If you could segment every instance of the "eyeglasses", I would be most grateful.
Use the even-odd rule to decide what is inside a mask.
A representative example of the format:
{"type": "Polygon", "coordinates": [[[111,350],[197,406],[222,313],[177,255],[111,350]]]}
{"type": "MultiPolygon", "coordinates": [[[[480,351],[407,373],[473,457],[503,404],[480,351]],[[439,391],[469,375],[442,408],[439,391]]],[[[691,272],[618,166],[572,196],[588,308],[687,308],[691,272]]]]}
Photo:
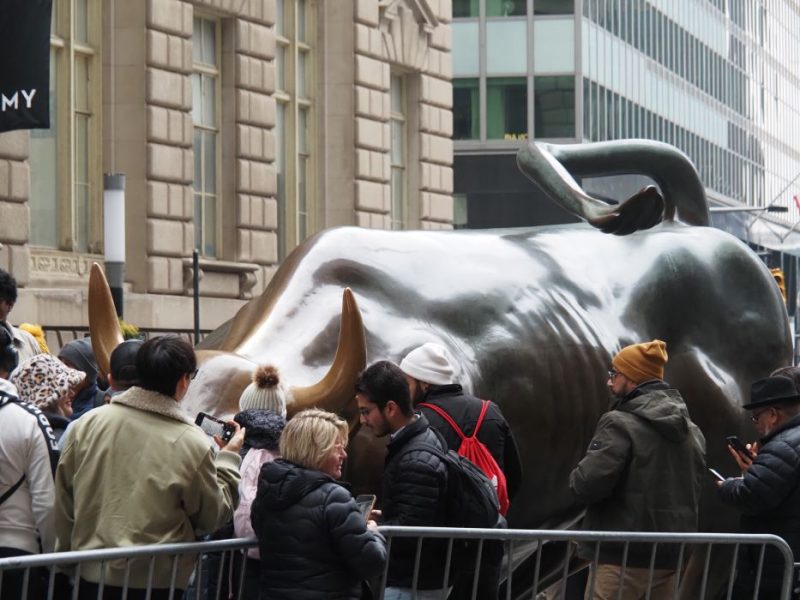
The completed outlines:
{"type": "Polygon", "coordinates": [[[754,411],[750,418],[751,418],[752,422],[757,423],[758,423],[760,416],[766,412],[770,410],[770,408],[766,408],[758,412],[754,411]]]}
{"type": "Polygon", "coordinates": [[[190,380],[194,380],[197,375],[199,371],[198,367],[197,369],[196,367],[192,372],[188,374],[190,379],[190,380]]]}
{"type": "Polygon", "coordinates": [[[608,373],[608,378],[612,380],[612,381],[620,374],[618,371],[614,370],[609,370],[608,373]]]}

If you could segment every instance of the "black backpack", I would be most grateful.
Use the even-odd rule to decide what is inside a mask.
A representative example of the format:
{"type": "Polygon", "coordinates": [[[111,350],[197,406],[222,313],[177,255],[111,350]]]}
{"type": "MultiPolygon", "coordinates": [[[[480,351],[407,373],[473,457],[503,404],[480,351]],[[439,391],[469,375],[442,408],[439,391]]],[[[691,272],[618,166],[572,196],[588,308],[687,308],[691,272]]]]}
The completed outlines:
{"type": "MultiPolygon", "coordinates": [[[[482,470],[468,459],[452,450],[444,451],[430,444],[421,444],[425,449],[442,460],[447,470],[447,481],[445,495],[445,526],[467,528],[495,528],[499,520],[500,510],[497,494],[493,486],[482,470]]],[[[413,449],[420,449],[419,445],[413,449]]]]}

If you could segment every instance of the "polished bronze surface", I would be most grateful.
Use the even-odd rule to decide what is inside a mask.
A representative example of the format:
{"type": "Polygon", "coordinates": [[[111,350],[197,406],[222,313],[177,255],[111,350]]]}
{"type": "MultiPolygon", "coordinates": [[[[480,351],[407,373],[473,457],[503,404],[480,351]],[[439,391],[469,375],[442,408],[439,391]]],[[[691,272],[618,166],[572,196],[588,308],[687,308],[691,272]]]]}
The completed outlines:
{"type": "Polygon", "coordinates": [[[102,268],[97,263],[93,263],[90,272],[88,299],[89,305],[89,323],[92,346],[100,373],[106,377],[110,370],[110,355],[114,348],[123,341],[118,319],[114,305],[112,295],[102,268]]]}
{"type": "MultiPolygon", "coordinates": [[[[252,301],[201,345],[202,366],[183,404],[188,411],[206,410],[231,415],[255,364],[274,363],[288,386],[307,389],[301,394],[303,407],[315,402],[348,415],[353,412],[352,365],[364,361],[357,355],[333,390],[314,387],[331,373],[343,323],[360,311],[366,342],[366,363],[386,358],[398,362],[410,349],[430,340],[446,346],[459,365],[458,381],[474,394],[498,401],[517,437],[525,471],[523,487],[508,513],[514,527],[558,527],[579,513],[567,488],[567,476],[583,454],[601,414],[609,408],[606,375],[612,355],[626,344],[657,338],[667,341],[670,358],[665,378],[683,393],[691,414],[708,439],[709,464],[729,474],[735,470],[725,452],[725,435],[754,436],[741,408],[752,381],[791,361],[791,339],[786,309],[772,277],[759,258],[737,239],[719,230],[692,224],[703,222],[704,198],[694,198],[693,167],[671,148],[658,174],[668,193],[664,201],[653,187],[616,206],[591,198],[578,188],[547,149],[532,147],[519,156],[525,171],[559,202],[604,230],[624,235],[608,235],[586,224],[484,231],[380,231],[352,227],[324,231],[303,242],[281,266],[263,296],[252,301]],[[356,313],[342,317],[342,293],[351,289],[356,313]],[[683,173],[687,184],[682,188],[676,174],[683,173]]],[[[382,462],[381,441],[361,430],[350,447],[349,476],[358,492],[378,484],[382,462]]],[[[586,145],[577,149],[549,148],[585,174],[603,168],[623,173],[619,155],[634,160],[625,145],[586,145]]],[[[734,515],[718,510],[710,478],[704,506],[704,530],[735,528],[734,515]]],[[[658,156],[664,145],[649,149],[639,140],[634,145],[648,157],[658,156]]],[[[358,338],[358,328],[345,324],[349,340],[358,338]]]]}

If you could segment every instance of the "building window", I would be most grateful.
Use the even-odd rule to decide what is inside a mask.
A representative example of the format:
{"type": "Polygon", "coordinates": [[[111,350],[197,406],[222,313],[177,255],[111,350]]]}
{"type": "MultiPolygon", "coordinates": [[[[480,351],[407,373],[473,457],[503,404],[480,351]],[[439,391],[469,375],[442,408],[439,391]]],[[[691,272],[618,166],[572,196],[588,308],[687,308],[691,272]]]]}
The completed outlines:
{"type": "Polygon", "coordinates": [[[470,139],[475,140],[479,139],[480,133],[479,88],[479,81],[476,77],[467,79],[453,79],[453,139],[470,139]]]}
{"type": "Polygon", "coordinates": [[[499,139],[514,140],[527,138],[527,86],[525,77],[515,77],[511,78],[487,78],[487,139],[499,139]]]}
{"type": "Polygon", "coordinates": [[[390,158],[391,166],[391,223],[392,229],[404,229],[406,220],[407,160],[407,93],[405,80],[401,75],[392,74],[390,87],[391,103],[390,123],[391,129],[391,154],[390,158]]]}
{"type": "Polygon", "coordinates": [[[522,16],[526,15],[526,0],[485,0],[486,6],[486,17],[499,17],[522,16]]]}
{"type": "Polygon", "coordinates": [[[479,17],[479,0],[453,0],[452,7],[452,13],[454,18],[458,18],[479,17]]]}
{"type": "Polygon", "coordinates": [[[567,75],[565,76],[538,76],[534,78],[534,110],[535,120],[534,129],[536,138],[575,138],[575,83],[574,76],[567,75]]]}
{"type": "Polygon", "coordinates": [[[194,223],[195,245],[203,257],[216,257],[218,253],[218,216],[219,204],[220,124],[219,100],[220,90],[220,30],[218,21],[195,16],[194,20],[192,44],[193,57],[192,90],[193,94],[192,115],[194,130],[193,140],[194,162],[194,223]]]}
{"type": "Polygon", "coordinates": [[[311,231],[311,224],[313,188],[313,155],[312,151],[314,135],[313,88],[313,59],[311,42],[314,34],[314,14],[309,0],[276,0],[276,54],[275,59],[276,81],[276,153],[279,259],[283,258],[291,249],[306,238],[311,231]]]}
{"type": "Polygon", "coordinates": [[[31,212],[31,232],[30,241],[32,245],[85,253],[102,253],[102,247],[102,149],[101,133],[98,127],[102,97],[100,65],[96,57],[102,40],[100,3],[83,0],[63,0],[53,3],[50,50],[50,129],[31,131],[30,163],[31,175],[30,208],[31,212]]]}

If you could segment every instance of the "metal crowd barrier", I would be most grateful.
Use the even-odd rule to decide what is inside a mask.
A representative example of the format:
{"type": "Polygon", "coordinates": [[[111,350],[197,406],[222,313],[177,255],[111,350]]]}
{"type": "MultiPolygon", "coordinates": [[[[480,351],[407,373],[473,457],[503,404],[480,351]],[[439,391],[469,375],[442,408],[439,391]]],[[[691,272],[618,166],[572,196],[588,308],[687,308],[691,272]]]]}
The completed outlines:
{"type": "MultiPolygon", "coordinates": [[[[649,580],[651,584],[658,548],[678,546],[677,580],[673,597],[679,599],[679,590],[693,569],[686,565],[691,552],[695,563],[692,574],[698,598],[731,598],[736,574],[736,554],[744,547],[756,552],[758,559],[752,598],[759,598],[765,554],[768,550],[782,562],[780,591],[774,595],[775,600],[791,599],[794,568],[792,551],[782,538],[770,535],[635,533],[631,532],[583,532],[564,530],[461,529],[421,527],[380,527],[387,540],[387,555],[400,538],[410,538],[416,549],[412,582],[412,597],[416,599],[423,547],[437,540],[446,550],[441,573],[450,573],[453,565],[470,574],[472,599],[480,600],[477,586],[487,543],[502,543],[505,557],[501,569],[503,582],[501,598],[563,599],[567,597],[568,578],[589,568],[588,588],[594,590],[594,573],[601,546],[611,544],[622,548],[623,555],[620,578],[624,581],[627,559],[632,544],[647,544],[650,549],[649,580]],[[594,560],[576,559],[575,543],[596,543],[594,560]],[[456,551],[464,541],[471,541],[467,555],[456,551]],[[721,563],[724,580],[719,581],[721,563]],[[548,547],[556,550],[548,556],[548,547]]],[[[243,559],[247,549],[256,546],[255,539],[233,539],[183,544],[168,544],[24,556],[0,559],[0,588],[15,574],[20,588],[12,595],[0,595],[0,600],[19,600],[30,598],[53,600],[79,599],[79,588],[64,583],[68,571],[73,582],[80,580],[81,566],[125,562],[126,574],[122,598],[150,600],[155,561],[171,560],[172,580],[166,598],[177,600],[217,600],[230,597],[242,598],[247,561],[243,559]],[[185,595],[175,584],[178,558],[194,554],[195,568],[185,595]],[[144,591],[129,587],[127,575],[132,562],[141,566],[144,560],[148,566],[148,587],[144,591]],[[46,568],[46,587],[39,579],[40,591],[34,592],[37,568],[46,568]],[[208,567],[212,557],[219,561],[215,571],[208,567]],[[228,585],[228,594],[222,595],[223,583],[228,585]]],[[[389,563],[373,587],[374,598],[383,600],[389,563]]],[[[99,581],[93,598],[103,598],[105,582],[99,581]]],[[[449,591],[445,586],[435,594],[445,600],[449,591]]]]}

